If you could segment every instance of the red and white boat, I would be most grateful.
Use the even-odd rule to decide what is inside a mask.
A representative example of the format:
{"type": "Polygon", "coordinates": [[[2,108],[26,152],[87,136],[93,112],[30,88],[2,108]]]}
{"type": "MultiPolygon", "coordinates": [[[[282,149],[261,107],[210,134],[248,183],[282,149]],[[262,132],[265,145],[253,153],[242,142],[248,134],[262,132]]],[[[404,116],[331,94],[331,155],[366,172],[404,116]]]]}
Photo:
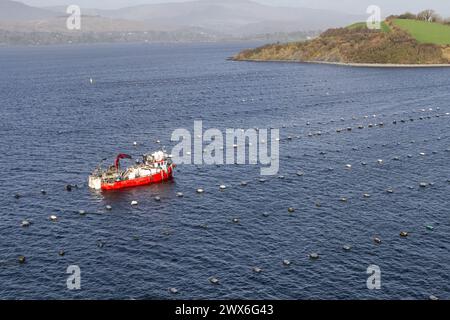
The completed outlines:
{"type": "Polygon", "coordinates": [[[139,161],[131,167],[121,170],[120,167],[120,159],[131,159],[131,156],[124,154],[119,154],[116,159],[115,164],[106,169],[103,169],[100,164],[89,177],[89,187],[96,190],[114,190],[132,187],[147,185],[155,183],[159,183],[171,179],[173,176],[173,171],[175,167],[169,155],[162,151],[159,151],[148,155],[144,155],[142,161],[139,161]]]}

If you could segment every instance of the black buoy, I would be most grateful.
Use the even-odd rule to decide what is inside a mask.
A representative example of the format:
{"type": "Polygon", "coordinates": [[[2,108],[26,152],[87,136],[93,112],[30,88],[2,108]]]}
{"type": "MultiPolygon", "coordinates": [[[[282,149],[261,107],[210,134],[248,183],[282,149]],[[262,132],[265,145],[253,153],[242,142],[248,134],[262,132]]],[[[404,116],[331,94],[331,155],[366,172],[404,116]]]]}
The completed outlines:
{"type": "Polygon", "coordinates": [[[67,186],[66,184],[66,191],[72,191],[72,187],[69,183],[67,186]]]}

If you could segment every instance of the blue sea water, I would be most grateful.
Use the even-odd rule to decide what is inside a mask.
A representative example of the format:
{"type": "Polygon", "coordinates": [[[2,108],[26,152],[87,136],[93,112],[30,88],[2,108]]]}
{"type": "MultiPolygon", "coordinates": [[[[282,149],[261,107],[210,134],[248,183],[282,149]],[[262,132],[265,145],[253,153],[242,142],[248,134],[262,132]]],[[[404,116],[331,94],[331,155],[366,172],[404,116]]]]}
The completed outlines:
{"type": "Polygon", "coordinates": [[[449,167],[450,147],[450,69],[374,69],[302,64],[233,62],[225,59],[253,43],[226,44],[108,45],[8,48],[0,48],[0,166],[2,170],[0,189],[0,299],[407,299],[450,298],[450,171],[449,167]],[[96,193],[87,188],[87,177],[103,156],[112,160],[119,151],[137,156],[165,145],[169,151],[174,144],[169,138],[175,128],[193,129],[194,120],[203,120],[203,128],[280,128],[280,173],[261,182],[259,166],[241,165],[206,166],[180,165],[172,182],[111,193],[96,193]],[[366,285],[368,265],[377,264],[381,270],[381,290],[369,290],[366,285]],[[68,265],[78,265],[81,270],[81,290],[67,290],[68,265]],[[220,280],[220,285],[212,285],[207,279],[213,276],[220,280]],[[321,257],[313,261],[307,255],[316,251],[321,257]],[[20,227],[25,218],[33,224],[27,228],[20,227]],[[79,185],[70,192],[64,190],[67,184],[79,185]],[[26,257],[26,263],[18,264],[19,254],[26,257]],[[58,215],[58,222],[50,222],[49,215],[58,215]],[[432,183],[427,188],[418,187],[421,182],[432,183]],[[352,245],[352,251],[343,251],[343,245],[352,245]],[[168,292],[171,287],[178,288],[178,295],[168,292]],[[205,194],[196,194],[196,188],[204,188],[205,194]],[[379,237],[383,242],[375,245],[373,237],[379,237]],[[138,200],[139,206],[131,207],[131,200],[138,200]],[[262,269],[261,274],[251,271],[256,266],[262,269]],[[410,234],[405,238],[399,237],[402,230],[410,234]],[[218,191],[221,184],[228,185],[226,190],[218,191]],[[290,266],[283,265],[284,258],[292,262],[290,266]],[[184,198],[176,197],[176,192],[184,192],[184,198]],[[293,207],[297,210],[289,215],[288,207],[293,207]],[[86,210],[85,217],[77,210],[86,210]]]}

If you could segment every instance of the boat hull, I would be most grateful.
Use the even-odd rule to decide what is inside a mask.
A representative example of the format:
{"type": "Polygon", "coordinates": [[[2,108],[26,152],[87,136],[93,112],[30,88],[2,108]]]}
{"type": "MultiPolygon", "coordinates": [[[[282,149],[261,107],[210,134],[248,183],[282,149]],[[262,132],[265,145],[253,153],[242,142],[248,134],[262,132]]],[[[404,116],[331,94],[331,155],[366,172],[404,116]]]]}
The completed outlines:
{"type": "Polygon", "coordinates": [[[143,177],[121,181],[117,181],[113,183],[103,183],[101,186],[101,190],[107,191],[110,190],[117,190],[121,189],[141,186],[148,185],[156,183],[160,183],[164,181],[170,180],[173,176],[173,170],[170,166],[166,172],[162,170],[158,173],[151,175],[143,177]]]}

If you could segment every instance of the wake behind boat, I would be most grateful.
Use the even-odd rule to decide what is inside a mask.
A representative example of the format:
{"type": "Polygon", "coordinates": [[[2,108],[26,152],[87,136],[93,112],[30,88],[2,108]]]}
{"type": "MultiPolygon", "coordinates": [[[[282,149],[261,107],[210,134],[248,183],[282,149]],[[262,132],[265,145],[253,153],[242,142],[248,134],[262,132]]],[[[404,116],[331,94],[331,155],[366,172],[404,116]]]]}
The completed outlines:
{"type": "Polygon", "coordinates": [[[126,154],[120,154],[116,157],[115,164],[106,169],[102,168],[101,164],[97,167],[89,177],[89,187],[96,190],[114,190],[158,183],[169,180],[173,177],[173,170],[175,166],[172,162],[170,156],[163,151],[158,151],[151,154],[143,155],[142,157],[142,161],[137,161],[134,166],[121,170],[120,167],[120,159],[131,159],[132,157],[126,154]]]}

